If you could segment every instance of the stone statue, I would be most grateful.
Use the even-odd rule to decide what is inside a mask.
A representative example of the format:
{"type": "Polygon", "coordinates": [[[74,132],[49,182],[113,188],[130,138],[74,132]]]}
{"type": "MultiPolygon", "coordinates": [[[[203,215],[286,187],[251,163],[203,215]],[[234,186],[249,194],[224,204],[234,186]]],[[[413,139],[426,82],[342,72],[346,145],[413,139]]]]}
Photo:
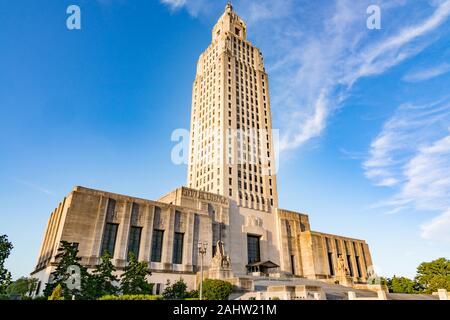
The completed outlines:
{"type": "Polygon", "coordinates": [[[230,260],[229,256],[225,254],[224,246],[224,242],[220,240],[218,240],[216,244],[216,247],[215,254],[212,260],[212,266],[218,268],[229,268],[230,266],[230,260]]]}
{"type": "Polygon", "coordinates": [[[231,261],[229,256],[225,254],[224,243],[223,241],[219,240],[216,244],[215,254],[211,262],[211,266],[209,270],[210,276],[211,278],[222,279],[232,278],[231,265],[231,261]]]}
{"type": "Polygon", "coordinates": [[[352,287],[353,285],[353,280],[351,276],[350,275],[349,270],[345,267],[345,263],[344,259],[342,255],[339,255],[337,261],[337,270],[336,279],[340,282],[338,283],[345,286],[352,287]]]}
{"type": "Polygon", "coordinates": [[[344,259],[342,255],[339,255],[338,258],[338,275],[346,277],[350,275],[348,270],[345,266],[345,264],[344,259]]]}

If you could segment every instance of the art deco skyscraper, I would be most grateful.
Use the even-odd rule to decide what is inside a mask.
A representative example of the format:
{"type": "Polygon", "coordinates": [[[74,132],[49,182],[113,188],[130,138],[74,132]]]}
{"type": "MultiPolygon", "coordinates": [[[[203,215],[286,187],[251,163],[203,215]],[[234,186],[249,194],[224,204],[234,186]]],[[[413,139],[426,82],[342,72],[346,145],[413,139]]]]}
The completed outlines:
{"type": "Polygon", "coordinates": [[[188,169],[188,187],[227,196],[236,201],[240,206],[268,211],[273,207],[277,207],[278,203],[270,105],[268,76],[265,70],[261,52],[247,40],[246,24],[233,10],[232,5],[228,4],[212,31],[212,42],[198,59],[196,78],[193,84],[190,141],[190,149],[188,169]]]}

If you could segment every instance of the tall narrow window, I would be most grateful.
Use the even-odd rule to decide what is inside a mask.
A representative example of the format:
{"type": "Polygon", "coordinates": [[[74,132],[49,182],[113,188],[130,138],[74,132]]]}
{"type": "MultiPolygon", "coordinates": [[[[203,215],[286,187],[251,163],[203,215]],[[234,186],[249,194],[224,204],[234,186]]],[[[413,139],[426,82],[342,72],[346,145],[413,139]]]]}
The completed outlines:
{"type": "Polygon", "coordinates": [[[291,255],[291,271],[294,276],[295,274],[295,259],[294,255],[291,255]]]}
{"type": "Polygon", "coordinates": [[[326,245],[327,251],[327,255],[329,267],[329,271],[331,276],[334,276],[334,274],[333,255],[332,251],[330,238],[325,238],[326,245]]]}
{"type": "Polygon", "coordinates": [[[161,262],[162,249],[163,245],[163,239],[164,231],[155,229],[156,230],[153,230],[152,244],[151,261],[154,262],[161,262]]]}
{"type": "Polygon", "coordinates": [[[115,216],[115,214],[116,200],[109,198],[108,201],[107,207],[106,220],[107,222],[111,222],[114,220],[115,216]]]}
{"type": "Polygon", "coordinates": [[[353,242],[353,247],[355,255],[355,259],[357,268],[357,276],[360,277],[361,277],[361,272],[360,259],[358,250],[355,242],[353,242]]]}
{"type": "Polygon", "coordinates": [[[127,258],[129,258],[129,253],[133,253],[137,259],[139,256],[139,250],[141,238],[142,228],[133,226],[130,228],[128,244],[128,251],[127,258]]]}
{"type": "Polygon", "coordinates": [[[330,252],[328,252],[328,259],[329,267],[330,275],[333,276],[334,276],[334,272],[333,259],[333,254],[330,252]]]}
{"type": "Polygon", "coordinates": [[[184,234],[182,233],[175,232],[174,237],[173,259],[173,263],[176,264],[182,264],[183,248],[183,242],[184,234]]]}
{"type": "Polygon", "coordinates": [[[347,255],[347,263],[349,268],[350,276],[354,277],[353,276],[353,269],[351,261],[351,255],[347,255]]]}
{"type": "Polygon", "coordinates": [[[358,277],[361,277],[361,272],[360,259],[359,261],[360,257],[358,256],[355,257],[357,268],[357,273],[358,277]]]}
{"type": "Polygon", "coordinates": [[[132,204],[131,217],[131,225],[134,226],[138,225],[139,223],[139,204],[135,203],[132,204]]]}
{"type": "Polygon", "coordinates": [[[108,223],[106,223],[103,235],[102,242],[101,251],[101,255],[102,255],[106,252],[107,252],[112,256],[114,256],[115,245],[116,241],[118,226],[118,224],[108,223]]]}
{"type": "Polygon", "coordinates": [[[248,263],[259,262],[260,260],[260,236],[249,235],[247,236],[248,256],[248,263]]]}

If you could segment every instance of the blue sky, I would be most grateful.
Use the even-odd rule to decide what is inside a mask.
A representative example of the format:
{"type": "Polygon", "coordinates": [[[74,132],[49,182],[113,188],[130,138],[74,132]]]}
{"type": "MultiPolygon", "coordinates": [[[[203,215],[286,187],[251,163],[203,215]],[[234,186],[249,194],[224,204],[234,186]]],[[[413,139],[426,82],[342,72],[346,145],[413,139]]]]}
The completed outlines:
{"type": "MultiPolygon", "coordinates": [[[[379,274],[414,276],[418,263],[441,257],[450,257],[450,0],[380,0],[258,1],[233,1],[236,12],[247,22],[249,39],[262,50],[269,75],[274,128],[280,129],[283,149],[279,159],[278,186],[280,205],[284,208],[308,213],[314,230],[367,239],[379,274]],[[366,29],[367,7],[372,4],[381,5],[381,30],[366,29]]],[[[30,1],[19,0],[0,2],[0,134],[0,234],[7,234],[15,247],[7,264],[15,277],[28,274],[33,269],[49,214],[75,185],[79,185],[153,199],[186,182],[186,166],[172,164],[170,156],[172,147],[171,134],[176,128],[189,128],[191,88],[198,56],[210,42],[210,30],[224,9],[226,1],[186,0],[112,0],[30,1]],[[66,8],[73,3],[81,7],[82,29],[70,31],[66,28],[66,8]]]]}

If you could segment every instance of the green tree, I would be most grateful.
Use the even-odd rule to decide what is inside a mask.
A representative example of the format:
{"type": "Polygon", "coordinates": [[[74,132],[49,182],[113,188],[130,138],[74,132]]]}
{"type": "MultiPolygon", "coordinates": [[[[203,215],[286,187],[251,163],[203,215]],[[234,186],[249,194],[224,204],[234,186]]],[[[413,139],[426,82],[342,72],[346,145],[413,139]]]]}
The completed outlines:
{"type": "Polygon", "coordinates": [[[23,299],[29,298],[36,288],[38,279],[34,278],[21,277],[15,281],[10,284],[6,291],[9,296],[20,296],[22,300],[23,299]]]}
{"type": "Polygon", "coordinates": [[[207,279],[203,281],[203,298],[209,300],[227,300],[232,291],[232,284],[226,281],[213,279],[207,279]]]}
{"type": "Polygon", "coordinates": [[[430,262],[424,262],[418,266],[417,271],[416,280],[419,284],[423,286],[425,293],[430,293],[435,292],[439,289],[445,289],[450,290],[450,261],[444,258],[440,258],[430,262]]]}
{"type": "Polygon", "coordinates": [[[171,285],[169,280],[168,280],[165,288],[163,294],[162,292],[163,299],[168,300],[180,300],[184,299],[188,297],[187,286],[185,282],[180,278],[179,280],[172,285],[171,285]]]}
{"type": "Polygon", "coordinates": [[[83,293],[84,298],[89,299],[96,299],[108,295],[114,295],[119,291],[115,283],[118,283],[118,277],[114,274],[116,270],[111,260],[111,255],[106,251],[101,258],[101,262],[93,271],[87,278],[87,283],[85,287],[85,291],[83,293]]]}
{"type": "Polygon", "coordinates": [[[57,266],[54,272],[51,273],[50,280],[46,285],[44,292],[44,296],[49,297],[52,293],[54,288],[60,285],[62,294],[66,300],[71,300],[73,295],[77,299],[83,299],[83,291],[85,288],[89,275],[86,268],[82,266],[79,262],[82,259],[78,257],[78,246],[76,243],[72,243],[65,241],[61,241],[56,258],[57,262],[57,266]],[[67,284],[70,280],[74,280],[77,276],[81,286],[74,286],[74,288],[69,288],[67,284]],[[79,276],[73,273],[72,268],[77,268],[80,272],[79,276]]]}
{"type": "Polygon", "coordinates": [[[150,294],[152,293],[153,285],[147,282],[146,277],[151,275],[147,262],[139,262],[132,251],[129,255],[129,260],[124,272],[121,276],[121,290],[122,294],[127,295],[150,294]]]}
{"type": "Polygon", "coordinates": [[[11,273],[5,268],[4,264],[6,260],[9,256],[13,247],[12,243],[8,241],[8,239],[6,235],[1,235],[0,238],[0,295],[2,295],[6,294],[6,290],[9,286],[11,283],[11,273]]]}
{"type": "Polygon", "coordinates": [[[388,279],[387,284],[390,292],[395,293],[410,293],[408,294],[418,293],[422,290],[420,286],[417,282],[405,277],[398,277],[394,276],[392,279],[388,279]]]}

